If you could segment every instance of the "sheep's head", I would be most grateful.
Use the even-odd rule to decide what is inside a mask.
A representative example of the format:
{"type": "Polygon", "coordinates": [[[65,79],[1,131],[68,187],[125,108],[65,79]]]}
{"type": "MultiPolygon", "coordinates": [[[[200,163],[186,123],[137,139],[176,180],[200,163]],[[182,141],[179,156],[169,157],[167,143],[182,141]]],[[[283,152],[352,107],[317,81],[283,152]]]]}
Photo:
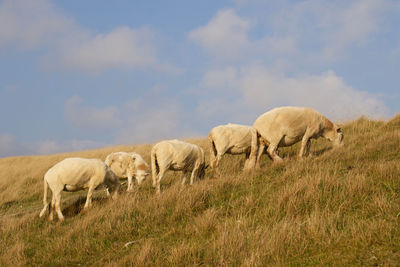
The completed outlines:
{"type": "Polygon", "coordinates": [[[333,142],[335,146],[342,146],[344,137],[343,132],[341,128],[335,125],[335,126],[329,129],[326,129],[324,130],[322,135],[327,139],[333,142]]]}
{"type": "Polygon", "coordinates": [[[137,171],[135,176],[138,184],[139,185],[144,181],[149,174],[148,172],[140,170],[137,171]]]}
{"type": "Polygon", "coordinates": [[[204,162],[204,164],[202,164],[199,168],[198,178],[201,179],[203,179],[205,175],[205,170],[209,167],[208,163],[207,166],[204,162]]]}

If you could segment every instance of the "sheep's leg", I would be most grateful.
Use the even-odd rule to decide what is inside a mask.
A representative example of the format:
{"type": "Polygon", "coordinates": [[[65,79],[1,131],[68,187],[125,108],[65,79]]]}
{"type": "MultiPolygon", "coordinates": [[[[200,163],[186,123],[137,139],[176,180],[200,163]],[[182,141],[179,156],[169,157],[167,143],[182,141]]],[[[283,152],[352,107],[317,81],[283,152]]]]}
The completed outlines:
{"type": "Polygon", "coordinates": [[[152,169],[152,186],[155,188],[157,186],[157,182],[159,174],[160,173],[156,171],[158,170],[152,169]]]}
{"type": "Polygon", "coordinates": [[[277,155],[276,151],[278,146],[275,144],[271,143],[268,147],[267,151],[269,155],[270,155],[274,162],[278,162],[278,163],[283,161],[282,158],[277,155]]]}
{"type": "Polygon", "coordinates": [[[186,173],[187,175],[186,171],[183,171],[181,176],[182,182],[181,181],[182,186],[184,186],[186,182],[187,177],[185,176],[187,176],[186,173]]]}
{"type": "Polygon", "coordinates": [[[218,167],[222,157],[222,154],[218,153],[216,157],[215,161],[213,165],[214,173],[214,177],[219,176],[220,176],[220,171],[219,173],[218,167]]]}
{"type": "Polygon", "coordinates": [[[46,180],[44,178],[44,191],[43,204],[44,206],[42,210],[39,215],[39,217],[42,217],[46,211],[47,209],[48,207],[49,209],[49,204],[47,200],[48,185],[46,180]]]}
{"type": "Polygon", "coordinates": [[[128,175],[128,185],[127,190],[128,192],[132,191],[133,187],[132,182],[132,175],[128,175]]]}
{"type": "Polygon", "coordinates": [[[199,169],[200,165],[198,164],[197,163],[193,170],[191,174],[190,181],[190,185],[194,185],[193,184],[195,177],[197,177],[199,172],[199,169]]]}
{"type": "Polygon", "coordinates": [[[245,163],[244,169],[242,170],[247,171],[253,170],[256,166],[257,156],[259,148],[259,142],[258,137],[259,135],[255,129],[252,129],[251,134],[252,132],[251,148],[249,158],[245,163]]]}
{"type": "Polygon", "coordinates": [[[54,194],[55,196],[55,210],[57,213],[59,220],[62,221],[64,220],[64,217],[61,211],[60,203],[61,201],[61,192],[58,192],[54,194]]]}
{"type": "Polygon", "coordinates": [[[261,141],[259,145],[259,150],[257,155],[256,164],[256,168],[258,168],[259,170],[260,166],[260,159],[265,149],[265,146],[261,141]]]}
{"type": "Polygon", "coordinates": [[[53,191],[52,198],[50,206],[49,215],[48,220],[51,221],[53,220],[53,213],[55,209],[55,205],[56,201],[55,198],[55,194],[53,191]]]}
{"type": "Polygon", "coordinates": [[[305,156],[307,157],[309,155],[311,143],[311,139],[309,139],[306,146],[305,151],[305,156]]]}
{"type": "Polygon", "coordinates": [[[159,194],[160,194],[161,190],[161,188],[160,183],[166,171],[166,170],[160,168],[160,173],[159,171],[158,178],[156,184],[156,193],[159,194]]]}
{"type": "Polygon", "coordinates": [[[84,206],[84,209],[88,209],[87,208],[91,207],[92,199],[92,195],[95,188],[95,187],[91,185],[88,190],[88,192],[86,202],[84,206]]]}
{"type": "Polygon", "coordinates": [[[309,136],[305,134],[302,139],[300,151],[298,157],[301,158],[308,156],[310,148],[310,138],[309,136]]]}

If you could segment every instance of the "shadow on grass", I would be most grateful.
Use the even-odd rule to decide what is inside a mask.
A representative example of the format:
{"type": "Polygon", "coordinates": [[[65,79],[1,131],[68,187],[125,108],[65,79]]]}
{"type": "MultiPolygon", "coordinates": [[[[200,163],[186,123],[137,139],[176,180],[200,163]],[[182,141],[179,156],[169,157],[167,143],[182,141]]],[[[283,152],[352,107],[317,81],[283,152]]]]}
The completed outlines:
{"type": "Polygon", "coordinates": [[[319,156],[327,152],[328,151],[332,150],[332,147],[327,147],[316,151],[312,153],[314,156],[319,156]]]}
{"type": "Polygon", "coordinates": [[[6,211],[14,206],[17,206],[18,205],[18,201],[9,201],[7,202],[6,202],[1,205],[0,206],[0,210],[2,210],[6,211]]]}
{"type": "MultiPolygon", "coordinates": [[[[67,218],[75,217],[77,215],[84,209],[84,207],[86,200],[86,196],[79,196],[79,198],[73,202],[71,203],[62,210],[63,215],[67,218]]],[[[103,205],[109,199],[106,197],[92,197],[92,205],[103,205]]]]}

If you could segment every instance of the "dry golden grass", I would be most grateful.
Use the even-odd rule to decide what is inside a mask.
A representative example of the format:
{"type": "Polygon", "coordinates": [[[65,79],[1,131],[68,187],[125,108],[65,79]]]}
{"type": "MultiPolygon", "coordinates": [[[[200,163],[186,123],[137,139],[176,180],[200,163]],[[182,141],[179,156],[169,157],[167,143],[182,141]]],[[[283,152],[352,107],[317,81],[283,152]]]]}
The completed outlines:
{"type": "MultiPolygon", "coordinates": [[[[63,193],[62,207],[66,220],[62,223],[52,222],[37,217],[42,206],[43,176],[47,169],[65,157],[75,156],[104,159],[107,154],[113,151],[137,151],[149,163],[151,145],[110,147],[96,150],[44,156],[0,158],[0,265],[24,266],[39,265],[52,266],[56,265],[161,266],[222,266],[241,265],[245,266],[330,265],[397,265],[400,260],[400,114],[388,122],[373,121],[364,118],[344,124],[345,146],[339,149],[332,149],[331,144],[323,140],[313,141],[309,158],[299,161],[296,156],[299,146],[281,149],[280,153],[286,158],[283,164],[273,164],[267,156],[263,157],[260,170],[250,174],[242,174],[241,169],[245,159],[240,156],[225,156],[221,163],[222,178],[212,179],[210,169],[204,180],[198,181],[192,186],[181,187],[178,173],[169,172],[162,182],[162,195],[156,195],[149,179],[132,193],[123,193],[117,201],[107,201],[104,190],[96,192],[91,210],[81,211],[87,192],[63,193]]],[[[208,152],[206,139],[189,141],[199,144],[208,152]]]]}

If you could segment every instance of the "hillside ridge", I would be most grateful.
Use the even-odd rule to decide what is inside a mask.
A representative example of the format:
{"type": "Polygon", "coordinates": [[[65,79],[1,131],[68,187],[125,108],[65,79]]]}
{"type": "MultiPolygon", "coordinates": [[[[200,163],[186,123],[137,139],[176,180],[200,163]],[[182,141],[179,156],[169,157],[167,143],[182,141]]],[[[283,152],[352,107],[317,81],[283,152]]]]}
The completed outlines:
{"type": "MultiPolygon", "coordinates": [[[[63,223],[50,222],[37,216],[42,206],[43,188],[43,175],[52,165],[66,157],[75,156],[104,159],[108,153],[115,151],[136,151],[149,163],[151,145],[130,145],[51,155],[0,158],[0,265],[74,265],[109,266],[132,265],[138,266],[203,265],[285,266],[290,265],[396,265],[400,260],[400,114],[386,122],[361,118],[343,125],[345,146],[338,149],[332,148],[332,144],[321,139],[312,142],[310,158],[299,161],[297,157],[299,145],[280,149],[284,164],[275,164],[266,156],[262,156],[261,169],[248,174],[241,173],[245,156],[224,156],[219,167],[223,177],[213,179],[210,169],[206,174],[206,178],[190,186],[181,187],[178,173],[169,172],[162,182],[162,194],[157,196],[149,178],[139,188],[136,184],[133,193],[123,192],[118,201],[109,201],[102,190],[96,191],[93,201],[94,207],[84,212],[81,210],[85,200],[86,192],[64,193],[62,199],[62,209],[66,219],[63,223]]],[[[208,145],[206,138],[191,140],[205,149],[208,163],[208,145]]]]}

